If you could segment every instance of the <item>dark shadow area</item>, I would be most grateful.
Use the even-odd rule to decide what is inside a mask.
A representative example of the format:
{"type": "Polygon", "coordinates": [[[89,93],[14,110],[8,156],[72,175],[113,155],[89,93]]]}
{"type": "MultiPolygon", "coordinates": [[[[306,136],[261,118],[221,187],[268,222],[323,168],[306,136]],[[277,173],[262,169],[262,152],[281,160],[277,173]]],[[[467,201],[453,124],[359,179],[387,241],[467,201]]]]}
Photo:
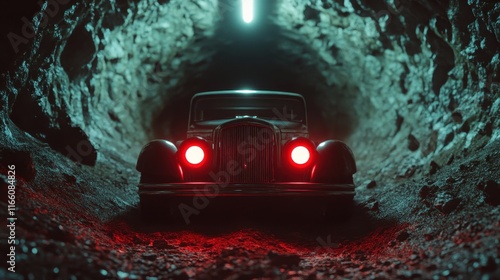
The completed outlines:
{"type": "Polygon", "coordinates": [[[22,53],[26,52],[31,45],[31,40],[24,35],[28,34],[28,29],[23,33],[23,26],[33,18],[34,14],[40,10],[40,6],[35,1],[31,2],[21,2],[13,0],[6,0],[1,2],[0,7],[0,49],[2,53],[0,56],[0,73],[13,70],[16,59],[18,59],[22,53]]]}
{"type": "Polygon", "coordinates": [[[80,76],[85,76],[89,69],[85,69],[88,64],[92,59],[95,55],[96,50],[94,44],[93,39],[89,31],[85,30],[85,24],[82,24],[75,29],[69,38],[63,51],[61,55],[61,64],[68,76],[72,80],[77,78],[80,76]],[[75,50],[79,50],[76,53],[75,50]]]}

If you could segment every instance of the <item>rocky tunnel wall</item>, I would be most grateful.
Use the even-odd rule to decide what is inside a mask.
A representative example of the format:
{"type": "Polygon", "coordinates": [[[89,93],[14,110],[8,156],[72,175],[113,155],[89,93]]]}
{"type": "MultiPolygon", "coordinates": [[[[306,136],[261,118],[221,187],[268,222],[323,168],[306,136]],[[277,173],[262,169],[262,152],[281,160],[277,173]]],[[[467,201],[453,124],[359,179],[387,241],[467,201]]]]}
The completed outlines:
{"type": "MultiPolygon", "coordinates": [[[[472,1],[410,1],[329,1],[281,0],[269,5],[261,27],[251,35],[253,41],[245,41],[245,31],[227,29],[233,15],[239,13],[237,5],[230,1],[203,0],[191,1],[96,1],[73,3],[58,1],[44,5],[33,21],[35,35],[25,43],[27,51],[19,57],[16,69],[6,76],[2,110],[17,127],[65,154],[68,146],[77,148],[85,140],[97,152],[83,163],[91,165],[101,157],[121,157],[133,163],[141,146],[148,140],[157,137],[182,138],[187,104],[191,95],[200,90],[226,89],[247,85],[243,76],[255,75],[252,86],[261,89],[288,90],[304,94],[309,104],[312,134],[315,139],[337,138],[347,141],[353,148],[362,174],[389,179],[416,168],[425,173],[451,160],[463,157],[498,139],[499,92],[498,77],[500,30],[500,5],[492,2],[472,1]],[[245,71],[235,70],[236,64],[248,63],[260,53],[260,58],[245,71]],[[256,51],[238,52],[236,48],[252,42],[256,51]]],[[[6,120],[4,130],[14,129],[13,124],[6,120]]]]}

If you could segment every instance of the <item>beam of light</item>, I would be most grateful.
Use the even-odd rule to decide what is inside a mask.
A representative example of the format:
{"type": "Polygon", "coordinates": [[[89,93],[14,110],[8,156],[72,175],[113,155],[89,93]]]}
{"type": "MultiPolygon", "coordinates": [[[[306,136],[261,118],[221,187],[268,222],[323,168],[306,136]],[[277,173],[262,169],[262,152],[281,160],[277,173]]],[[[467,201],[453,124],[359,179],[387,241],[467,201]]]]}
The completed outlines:
{"type": "Polygon", "coordinates": [[[254,0],[242,0],[242,13],[243,21],[247,24],[252,22],[254,18],[254,0]]]}

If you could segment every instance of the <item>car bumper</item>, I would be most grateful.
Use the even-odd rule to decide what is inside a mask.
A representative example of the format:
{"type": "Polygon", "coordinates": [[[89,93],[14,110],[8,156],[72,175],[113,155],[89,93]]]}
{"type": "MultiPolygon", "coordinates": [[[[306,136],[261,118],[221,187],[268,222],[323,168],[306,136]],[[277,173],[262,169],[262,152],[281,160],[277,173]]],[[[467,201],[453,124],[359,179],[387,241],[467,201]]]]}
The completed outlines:
{"type": "Polygon", "coordinates": [[[352,184],[331,184],[300,182],[280,183],[258,184],[228,184],[209,182],[191,182],[187,183],[151,184],[139,183],[139,195],[142,197],[156,196],[169,197],[194,197],[198,196],[219,197],[227,197],[225,196],[239,197],[306,197],[310,196],[315,197],[327,197],[331,196],[336,197],[353,197],[355,194],[355,186],[352,184]]]}

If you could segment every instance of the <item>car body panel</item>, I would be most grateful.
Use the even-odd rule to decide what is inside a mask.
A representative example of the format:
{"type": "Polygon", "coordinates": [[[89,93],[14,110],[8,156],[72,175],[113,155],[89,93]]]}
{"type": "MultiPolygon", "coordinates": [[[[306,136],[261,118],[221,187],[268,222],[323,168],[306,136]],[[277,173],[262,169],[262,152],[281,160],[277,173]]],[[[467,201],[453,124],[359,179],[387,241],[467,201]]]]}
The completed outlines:
{"type": "Polygon", "coordinates": [[[330,184],[303,182],[286,182],[263,184],[228,184],[213,182],[188,182],[184,183],[156,184],[139,184],[139,195],[149,195],[170,197],[183,196],[209,196],[213,195],[222,196],[236,196],[240,197],[249,196],[333,196],[342,196],[351,197],[355,195],[355,186],[352,184],[330,184]]]}

